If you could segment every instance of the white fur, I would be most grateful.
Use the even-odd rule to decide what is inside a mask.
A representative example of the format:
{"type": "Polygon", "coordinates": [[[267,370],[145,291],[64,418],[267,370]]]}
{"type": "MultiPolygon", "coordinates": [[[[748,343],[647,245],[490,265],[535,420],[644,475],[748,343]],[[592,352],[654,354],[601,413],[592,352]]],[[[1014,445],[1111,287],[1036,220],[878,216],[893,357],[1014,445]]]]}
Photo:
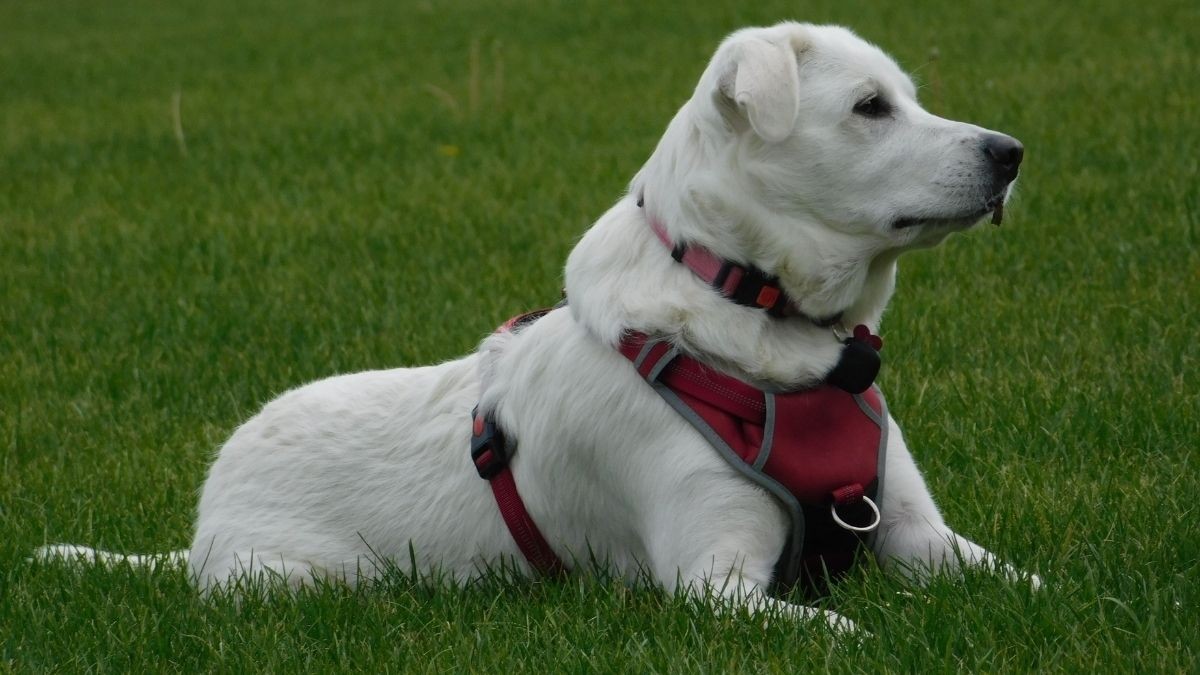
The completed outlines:
{"type": "MultiPolygon", "coordinates": [[[[680,348],[726,372],[768,387],[813,385],[835,364],[841,348],[833,333],[798,318],[778,319],[723,299],[670,257],[645,224],[647,212],[662,219],[673,238],[701,244],[721,255],[774,272],[805,312],[818,317],[844,311],[844,324],[877,326],[894,286],[896,258],[908,248],[931,245],[978,220],[997,188],[979,149],[980,128],[935,117],[918,106],[912,83],[886,55],[842,28],[787,23],[738,31],[725,40],[626,195],[585,234],[566,264],[569,305],[515,334],[491,335],[476,354],[436,366],[349,374],[309,384],[277,398],[233,434],[213,464],[200,499],[195,539],[187,558],[201,586],[208,589],[248,572],[272,572],[296,584],[324,574],[354,580],[375,575],[384,559],[466,580],[503,561],[531,574],[499,515],[487,483],[477,477],[468,456],[470,409],[480,401],[519,446],[512,469],[527,507],[554,550],[569,563],[596,560],[631,578],[645,568],[664,586],[720,595],[750,608],[776,607],[798,616],[822,616],[837,628],[853,625],[833,613],[786,605],[763,596],[786,532],[786,513],[768,494],[736,474],[694,429],[659,398],[613,348],[624,330],[669,336],[680,348]],[[855,103],[874,92],[894,106],[887,120],[853,113],[855,103]],[[899,218],[944,219],[903,229],[892,227],[899,218]]],[[[882,564],[911,573],[993,562],[990,554],[946,527],[894,422],[890,424],[882,521],[874,549],[882,564]]],[[[44,554],[95,554],[88,549],[56,548],[44,554]]]]}

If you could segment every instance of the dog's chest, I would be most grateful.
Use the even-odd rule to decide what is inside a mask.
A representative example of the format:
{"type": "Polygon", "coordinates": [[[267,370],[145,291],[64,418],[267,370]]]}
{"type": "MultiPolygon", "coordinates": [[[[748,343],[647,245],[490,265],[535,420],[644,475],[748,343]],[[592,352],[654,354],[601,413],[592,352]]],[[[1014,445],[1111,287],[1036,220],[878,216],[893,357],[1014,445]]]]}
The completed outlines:
{"type": "Polygon", "coordinates": [[[886,411],[882,397],[874,387],[856,395],[828,385],[802,391],[782,393],[764,391],[742,381],[717,373],[698,361],[682,355],[668,343],[637,334],[624,342],[620,349],[655,392],[706,439],[711,447],[744,477],[761,486],[779,500],[790,516],[791,528],[775,574],[780,587],[787,588],[803,578],[815,581],[848,568],[865,535],[874,529],[880,520],[876,504],[882,490],[882,472],[886,441],[886,411]]]}

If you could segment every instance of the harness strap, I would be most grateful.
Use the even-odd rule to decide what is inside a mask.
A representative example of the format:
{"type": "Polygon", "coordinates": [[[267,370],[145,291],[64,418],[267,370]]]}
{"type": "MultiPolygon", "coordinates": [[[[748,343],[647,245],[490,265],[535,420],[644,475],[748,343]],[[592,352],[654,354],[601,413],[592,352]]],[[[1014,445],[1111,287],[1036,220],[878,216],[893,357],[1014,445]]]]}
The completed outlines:
{"type": "Polygon", "coordinates": [[[545,576],[556,576],[565,572],[565,566],[540,532],[521,498],[509,463],[510,455],[503,436],[490,414],[480,414],[477,407],[472,413],[471,458],[480,476],[488,481],[501,514],[513,539],[524,557],[537,572],[545,576]]]}
{"type": "Polygon", "coordinates": [[[682,356],[666,341],[652,340],[645,334],[638,332],[630,332],[624,337],[618,347],[619,351],[634,364],[639,374],[648,381],[660,381],[671,388],[691,395],[752,424],[764,425],[766,415],[766,405],[764,392],[740,380],[718,373],[694,358],[682,356]]]}

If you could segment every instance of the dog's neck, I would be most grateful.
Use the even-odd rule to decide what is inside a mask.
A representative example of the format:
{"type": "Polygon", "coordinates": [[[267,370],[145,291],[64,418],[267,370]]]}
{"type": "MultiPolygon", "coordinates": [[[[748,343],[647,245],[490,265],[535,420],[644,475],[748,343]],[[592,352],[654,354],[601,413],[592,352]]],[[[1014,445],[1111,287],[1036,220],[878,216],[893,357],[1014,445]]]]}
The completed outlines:
{"type": "MultiPolygon", "coordinates": [[[[653,233],[634,195],[627,196],[610,209],[584,236],[569,257],[566,269],[566,287],[573,315],[590,332],[608,345],[615,346],[626,329],[668,337],[685,351],[728,374],[771,388],[790,389],[814,385],[837,363],[842,347],[832,329],[819,327],[800,317],[780,318],[770,316],[765,310],[734,304],[673,259],[653,233]]],[[[895,258],[880,256],[866,264],[860,279],[848,279],[842,283],[856,282],[861,297],[845,306],[843,323],[852,326],[860,322],[875,329],[893,285],[895,258]]]]}
{"type": "Polygon", "coordinates": [[[802,313],[814,318],[841,314],[843,326],[865,325],[876,331],[894,287],[897,252],[874,248],[872,242],[825,228],[814,230],[807,214],[795,214],[789,219],[755,199],[746,199],[755,168],[745,164],[748,153],[729,141],[720,119],[693,114],[691,102],[677,113],[650,159],[634,179],[630,194],[611,208],[582,239],[567,261],[566,284],[573,314],[590,331],[609,345],[617,345],[623,329],[667,336],[687,352],[732,375],[773,387],[792,388],[818,383],[837,361],[842,347],[832,331],[798,317],[777,318],[760,309],[738,305],[723,297],[672,258],[651,230],[647,217],[660,219],[672,241],[700,245],[723,258],[752,265],[779,278],[780,284],[802,313]],[[636,205],[640,194],[647,196],[644,209],[636,205]]]}

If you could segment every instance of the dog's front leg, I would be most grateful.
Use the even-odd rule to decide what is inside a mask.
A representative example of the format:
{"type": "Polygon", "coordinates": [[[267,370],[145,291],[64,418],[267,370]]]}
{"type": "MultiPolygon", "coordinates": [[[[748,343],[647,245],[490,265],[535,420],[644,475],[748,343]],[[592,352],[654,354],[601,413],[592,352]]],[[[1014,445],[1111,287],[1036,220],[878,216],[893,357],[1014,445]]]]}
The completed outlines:
{"type": "Polygon", "coordinates": [[[775,562],[783,547],[787,529],[787,516],[771,497],[755,487],[721,474],[711,484],[701,485],[698,478],[689,491],[677,490],[671,507],[660,512],[647,539],[652,573],[667,590],[684,592],[690,598],[721,611],[745,611],[760,617],[823,622],[836,632],[850,632],[858,630],[852,621],[834,612],[793,604],[770,597],[767,591],[773,579],[775,562]]]}
{"type": "Polygon", "coordinates": [[[1037,575],[1024,572],[1000,562],[994,554],[955,532],[946,524],[908,450],[897,424],[889,420],[890,424],[881,512],[883,517],[874,540],[874,548],[877,559],[884,568],[894,568],[915,581],[924,581],[932,574],[956,572],[963,565],[999,569],[1011,581],[1027,581],[1036,589],[1042,584],[1037,575]]]}

